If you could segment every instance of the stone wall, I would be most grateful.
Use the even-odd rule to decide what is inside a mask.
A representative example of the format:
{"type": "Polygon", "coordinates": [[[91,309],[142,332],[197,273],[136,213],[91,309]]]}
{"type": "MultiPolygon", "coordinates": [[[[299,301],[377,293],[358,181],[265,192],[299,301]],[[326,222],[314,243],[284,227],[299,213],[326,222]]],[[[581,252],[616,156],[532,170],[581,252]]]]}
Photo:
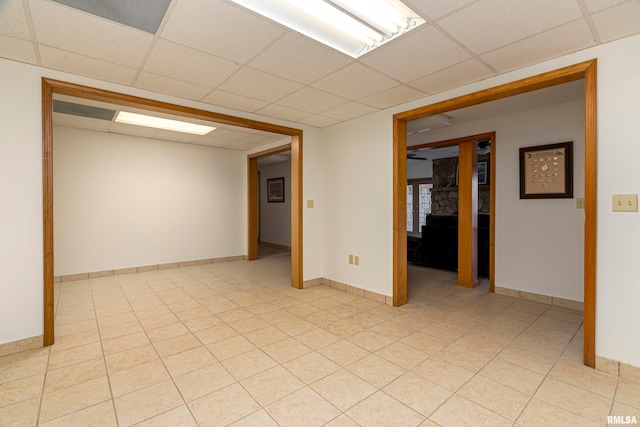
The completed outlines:
{"type": "MultiPolygon", "coordinates": [[[[456,181],[458,158],[433,159],[433,180],[431,213],[434,215],[457,215],[458,209],[458,187],[456,181]]],[[[479,185],[478,208],[478,213],[490,213],[490,196],[489,167],[489,154],[478,156],[478,162],[487,162],[487,183],[479,185]]]]}

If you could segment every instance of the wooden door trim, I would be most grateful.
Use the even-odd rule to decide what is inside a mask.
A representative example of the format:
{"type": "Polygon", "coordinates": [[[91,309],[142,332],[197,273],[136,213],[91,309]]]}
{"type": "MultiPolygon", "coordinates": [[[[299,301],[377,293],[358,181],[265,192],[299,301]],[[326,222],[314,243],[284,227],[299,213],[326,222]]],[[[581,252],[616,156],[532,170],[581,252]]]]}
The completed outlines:
{"type": "Polygon", "coordinates": [[[292,234],[292,279],[295,287],[302,287],[302,134],[302,130],[213,112],[125,94],[43,77],[42,82],[42,126],[43,132],[42,155],[43,202],[43,346],[53,345],[55,336],[54,323],[54,256],[53,209],[53,94],[59,94],[111,103],[184,117],[210,121],[290,136],[292,140],[292,177],[292,186],[295,190],[292,195],[292,215],[295,211],[295,235],[292,234]]]}
{"type": "MultiPolygon", "coordinates": [[[[585,80],[585,216],[584,253],[584,364],[595,368],[595,317],[596,275],[596,224],[597,182],[596,177],[597,155],[597,99],[596,95],[597,83],[597,60],[595,59],[473,93],[393,115],[393,290],[393,303],[397,306],[407,303],[406,232],[406,221],[404,221],[404,211],[406,204],[406,181],[407,121],[421,118],[541,89],[581,79],[585,80]]],[[[495,184],[495,175],[491,177],[495,184]]]]}

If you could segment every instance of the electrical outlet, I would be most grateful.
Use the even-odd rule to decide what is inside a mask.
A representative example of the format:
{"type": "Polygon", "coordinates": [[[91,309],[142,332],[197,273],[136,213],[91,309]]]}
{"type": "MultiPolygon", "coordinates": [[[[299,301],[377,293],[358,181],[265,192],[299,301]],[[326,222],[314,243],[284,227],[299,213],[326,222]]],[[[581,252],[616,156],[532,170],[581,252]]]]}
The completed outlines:
{"type": "Polygon", "coordinates": [[[311,209],[314,208],[314,200],[307,200],[307,208],[311,209]]]}
{"type": "Polygon", "coordinates": [[[612,208],[613,212],[638,212],[638,194],[614,194],[612,197],[612,208]]]}
{"type": "Polygon", "coordinates": [[[353,264],[354,262],[354,256],[351,254],[349,254],[348,260],[349,264],[353,264]]]}
{"type": "Polygon", "coordinates": [[[356,255],[354,259],[354,263],[355,265],[359,265],[360,258],[358,258],[360,257],[356,255]]]}
{"type": "Polygon", "coordinates": [[[585,208],[584,203],[584,198],[576,198],[576,209],[583,209],[585,208]]]}

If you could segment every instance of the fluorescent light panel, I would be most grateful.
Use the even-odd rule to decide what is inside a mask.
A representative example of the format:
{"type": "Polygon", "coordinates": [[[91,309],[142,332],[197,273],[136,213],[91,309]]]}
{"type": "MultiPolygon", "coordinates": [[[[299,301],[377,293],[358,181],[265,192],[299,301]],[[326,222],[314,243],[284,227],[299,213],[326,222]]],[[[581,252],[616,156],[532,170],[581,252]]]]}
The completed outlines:
{"type": "Polygon", "coordinates": [[[116,117],[115,122],[154,128],[185,133],[200,135],[205,135],[217,128],[213,127],[181,121],[162,118],[134,113],[124,111],[120,111],[116,117]]]}
{"type": "Polygon", "coordinates": [[[238,4],[352,57],[356,58],[417,27],[425,22],[418,14],[412,11],[398,0],[235,0],[231,0],[238,4]]]}

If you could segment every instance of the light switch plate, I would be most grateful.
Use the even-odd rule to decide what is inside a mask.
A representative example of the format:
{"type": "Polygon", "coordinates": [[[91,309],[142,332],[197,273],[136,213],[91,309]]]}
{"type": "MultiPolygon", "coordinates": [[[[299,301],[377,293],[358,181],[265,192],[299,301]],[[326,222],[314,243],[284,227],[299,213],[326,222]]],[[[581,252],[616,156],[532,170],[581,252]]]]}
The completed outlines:
{"type": "Polygon", "coordinates": [[[614,194],[612,197],[612,208],[613,212],[638,212],[638,194],[614,194]]]}
{"type": "Polygon", "coordinates": [[[584,209],[584,198],[576,198],[576,209],[584,209]]]}
{"type": "Polygon", "coordinates": [[[314,208],[314,200],[307,200],[307,208],[312,209],[310,208],[314,208]]]}

